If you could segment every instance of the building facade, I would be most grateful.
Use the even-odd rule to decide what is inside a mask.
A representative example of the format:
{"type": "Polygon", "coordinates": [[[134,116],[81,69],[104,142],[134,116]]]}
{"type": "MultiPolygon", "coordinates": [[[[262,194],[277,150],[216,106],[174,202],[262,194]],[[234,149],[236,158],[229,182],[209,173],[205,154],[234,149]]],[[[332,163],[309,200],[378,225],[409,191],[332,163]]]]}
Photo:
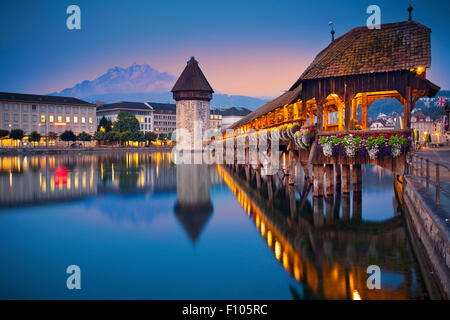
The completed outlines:
{"type": "Polygon", "coordinates": [[[431,142],[437,142],[442,143],[445,139],[445,130],[444,125],[441,120],[437,120],[433,121],[429,116],[426,116],[422,113],[419,112],[414,114],[411,118],[411,128],[418,131],[418,137],[420,142],[425,142],[424,139],[425,135],[431,135],[431,142]]]}
{"type": "Polygon", "coordinates": [[[211,129],[214,129],[220,131],[222,130],[222,115],[220,110],[216,109],[211,109],[210,112],[210,120],[209,125],[211,129]]]}
{"type": "Polygon", "coordinates": [[[0,129],[8,130],[17,129],[23,129],[25,136],[33,131],[39,132],[42,136],[47,136],[49,132],[60,134],[66,130],[70,130],[77,134],[84,132],[92,134],[96,131],[96,107],[95,105],[79,99],[70,97],[65,97],[29,94],[9,93],[0,92],[0,129]]]}
{"type": "MultiPolygon", "coordinates": [[[[202,148],[202,142],[205,132],[209,129],[210,111],[210,101],[214,92],[200,68],[194,57],[191,58],[172,89],[173,97],[176,102],[176,128],[187,130],[190,135],[190,142],[191,148],[196,149],[202,148]],[[194,130],[196,125],[199,125],[199,130],[194,130]]],[[[188,147],[187,138],[177,135],[177,143],[183,148],[188,147]]]]}
{"type": "Polygon", "coordinates": [[[149,103],[119,101],[121,102],[109,104],[105,104],[97,106],[97,126],[103,117],[113,122],[117,120],[118,114],[121,112],[126,112],[130,113],[135,116],[139,123],[141,131],[146,132],[150,131],[154,131],[154,111],[152,107],[149,103]]]}
{"type": "Polygon", "coordinates": [[[153,108],[154,122],[154,132],[159,133],[170,133],[176,130],[176,105],[168,103],[159,103],[147,102],[153,108]]]}

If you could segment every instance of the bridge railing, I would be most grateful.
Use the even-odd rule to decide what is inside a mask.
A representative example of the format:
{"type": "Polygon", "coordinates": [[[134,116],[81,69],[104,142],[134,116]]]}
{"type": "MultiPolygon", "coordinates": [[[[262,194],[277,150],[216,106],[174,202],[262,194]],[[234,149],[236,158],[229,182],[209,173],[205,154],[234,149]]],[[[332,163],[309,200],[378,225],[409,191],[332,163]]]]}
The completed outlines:
{"type": "Polygon", "coordinates": [[[441,178],[440,176],[441,170],[445,170],[450,171],[450,169],[448,166],[432,161],[428,158],[416,155],[412,155],[410,167],[410,174],[420,182],[425,184],[426,191],[426,195],[429,196],[430,194],[430,184],[435,186],[435,202],[436,206],[440,206],[440,192],[442,191],[446,196],[450,198],[450,193],[446,189],[441,187],[441,178]],[[431,173],[432,167],[434,165],[434,173],[431,173]]]}

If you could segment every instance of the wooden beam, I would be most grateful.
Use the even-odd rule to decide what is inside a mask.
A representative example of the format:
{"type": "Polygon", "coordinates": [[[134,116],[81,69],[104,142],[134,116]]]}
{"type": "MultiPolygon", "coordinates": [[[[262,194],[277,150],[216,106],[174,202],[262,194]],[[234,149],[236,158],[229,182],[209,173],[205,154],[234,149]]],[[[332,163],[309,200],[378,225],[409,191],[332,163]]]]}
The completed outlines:
{"type": "Polygon", "coordinates": [[[350,127],[350,106],[351,100],[349,100],[346,98],[344,102],[345,117],[344,122],[345,131],[349,131],[350,127]]]}
{"type": "Polygon", "coordinates": [[[405,94],[404,115],[404,124],[403,128],[406,129],[410,129],[411,127],[411,114],[413,98],[412,95],[412,90],[410,86],[407,86],[405,89],[405,94]]]}
{"type": "Polygon", "coordinates": [[[368,104],[367,93],[362,93],[362,119],[361,123],[362,127],[362,130],[367,130],[367,110],[368,104]]]}
{"type": "Polygon", "coordinates": [[[338,129],[339,131],[343,131],[344,129],[343,112],[343,103],[339,103],[338,108],[338,129]]]}
{"type": "Polygon", "coordinates": [[[323,129],[323,102],[321,99],[317,99],[317,130],[320,131],[323,129]]]}

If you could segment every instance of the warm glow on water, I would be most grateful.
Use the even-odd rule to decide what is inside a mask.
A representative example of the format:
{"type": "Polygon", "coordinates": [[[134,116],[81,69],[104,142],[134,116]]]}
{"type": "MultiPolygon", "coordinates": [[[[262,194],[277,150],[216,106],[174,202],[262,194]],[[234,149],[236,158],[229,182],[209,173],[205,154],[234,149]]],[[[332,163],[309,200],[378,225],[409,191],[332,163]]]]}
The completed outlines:
{"type": "Polygon", "coordinates": [[[366,166],[363,172],[364,191],[361,198],[350,196],[348,208],[345,197],[335,198],[333,216],[326,217],[309,195],[303,200],[299,194],[295,200],[296,210],[293,214],[285,187],[273,185],[273,198],[269,201],[267,184],[263,180],[258,191],[254,179],[249,182],[224,166],[173,165],[170,153],[119,153],[112,155],[98,154],[33,156],[0,158],[0,284],[0,298],[74,298],[73,293],[65,289],[65,268],[71,264],[79,265],[84,275],[83,290],[76,298],[240,299],[420,299],[427,296],[405,232],[403,221],[391,203],[396,202],[390,173],[366,166]],[[366,267],[378,263],[382,271],[381,290],[368,290],[366,267]],[[355,201],[361,201],[362,215],[351,213],[355,201]]]}

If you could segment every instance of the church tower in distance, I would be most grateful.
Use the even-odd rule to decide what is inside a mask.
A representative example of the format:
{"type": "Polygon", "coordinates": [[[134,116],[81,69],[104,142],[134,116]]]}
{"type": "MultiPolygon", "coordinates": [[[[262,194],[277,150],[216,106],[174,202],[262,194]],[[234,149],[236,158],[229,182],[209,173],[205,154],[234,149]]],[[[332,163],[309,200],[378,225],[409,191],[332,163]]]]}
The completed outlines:
{"type": "MultiPolygon", "coordinates": [[[[191,58],[172,89],[173,97],[176,102],[176,129],[185,129],[190,133],[191,145],[192,149],[202,149],[202,139],[205,133],[209,128],[210,106],[210,101],[214,92],[200,68],[194,57],[191,58]],[[197,124],[196,131],[194,129],[197,124]]],[[[181,142],[182,138],[177,136],[177,144],[181,142]]]]}

